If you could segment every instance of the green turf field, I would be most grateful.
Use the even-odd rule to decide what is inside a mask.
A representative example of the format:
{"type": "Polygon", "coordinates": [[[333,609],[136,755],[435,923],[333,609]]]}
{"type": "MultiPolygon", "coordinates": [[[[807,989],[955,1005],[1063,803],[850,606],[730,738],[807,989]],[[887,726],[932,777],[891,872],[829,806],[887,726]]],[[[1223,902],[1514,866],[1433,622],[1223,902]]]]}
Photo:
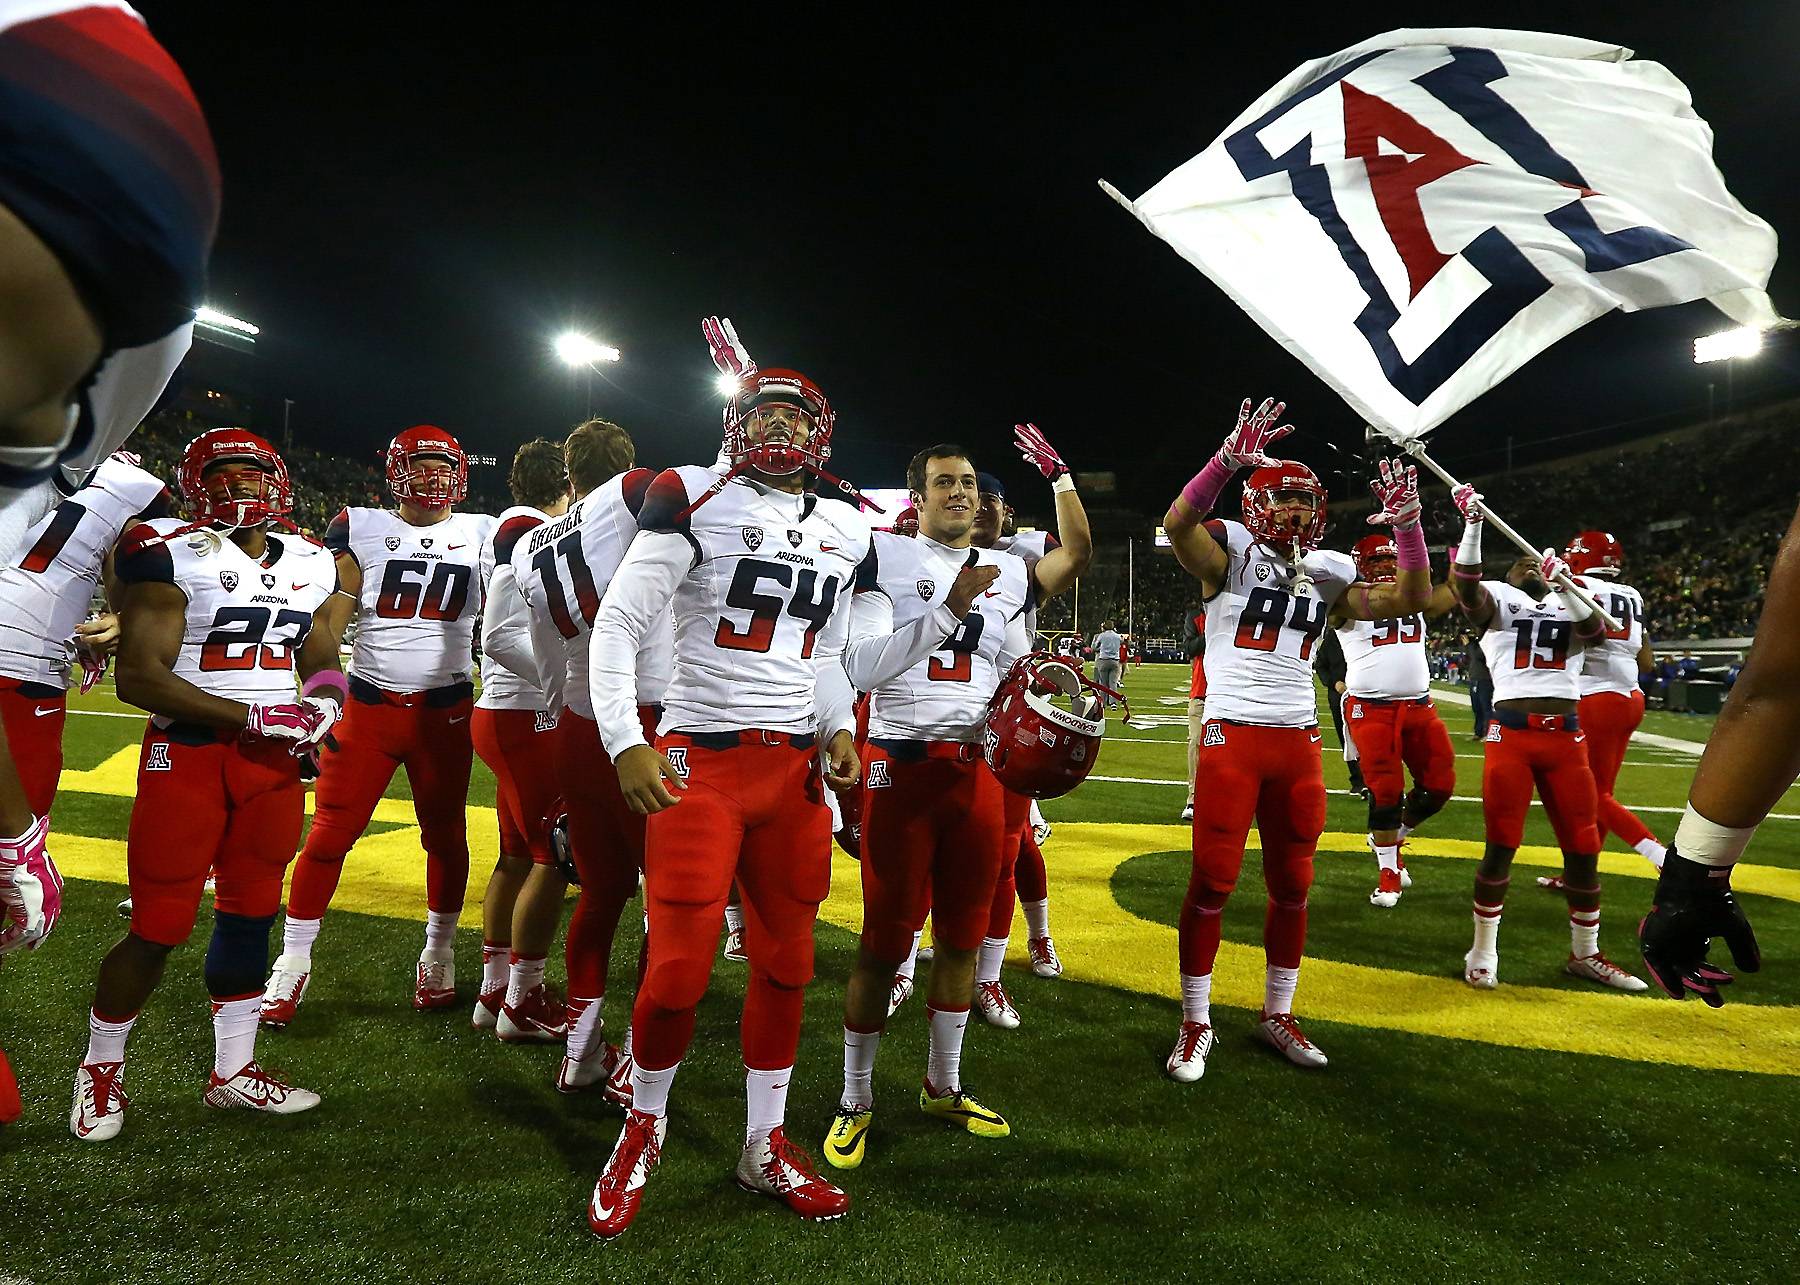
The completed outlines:
{"type": "MultiPolygon", "coordinates": [[[[1220,1041],[1203,1082],[1179,1087],[1160,1074],[1177,1026],[1173,922],[1189,869],[1182,826],[1186,671],[1146,665],[1127,679],[1140,727],[1114,727],[1091,782],[1048,812],[1053,924],[1068,974],[1049,982],[1010,964],[1006,979],[1025,1021],[1012,1033],[973,1024],[963,1058],[966,1083],[1014,1122],[1012,1139],[982,1142],[924,1122],[914,1105],[925,1052],[919,1000],[897,1014],[882,1052],[868,1162],[844,1179],[856,1202],[847,1220],[811,1227],[731,1184],[744,1113],[735,1028],[743,968],[721,962],[674,1094],[668,1147],[632,1231],[610,1246],[587,1233],[583,1206],[620,1118],[597,1099],[554,1092],[555,1050],[506,1048],[469,1030],[467,1010],[419,1016],[407,1004],[423,915],[422,864],[404,804],[385,809],[348,865],[340,900],[314,953],[318,975],[295,1027],[260,1039],[259,1058],[325,1095],[318,1111],[286,1120],[211,1113],[199,1100],[213,1044],[200,972],[207,920],[172,963],[130,1044],[128,1124],[118,1141],[87,1147],[69,1136],[65,1117],[97,961],[115,938],[138,723],[104,689],[74,707],[52,845],[69,877],[65,918],[47,948],[0,969],[0,1036],[22,1080],[27,1117],[0,1132],[0,1190],[12,1215],[0,1280],[871,1280],[1365,1279],[1659,1281],[1796,1279],[1800,1171],[1800,802],[1789,793],[1737,879],[1770,963],[1721,1009],[1599,991],[1562,977],[1567,916],[1530,878],[1555,866],[1547,849],[1522,851],[1501,936],[1501,989],[1477,994],[1460,984],[1480,804],[1453,802],[1413,845],[1414,886],[1394,911],[1371,909],[1361,800],[1333,794],[1296,1008],[1332,1066],[1303,1073],[1250,1038],[1261,981],[1261,897],[1255,852],[1226,918],[1214,1005],[1220,1041]]],[[[788,1127],[816,1154],[839,1088],[841,998],[855,940],[854,866],[840,856],[824,920],[788,1127]]],[[[1618,791],[1666,839],[1681,806],[1695,757],[1675,747],[1635,746],[1618,791]]],[[[1603,951],[1635,966],[1634,928],[1654,885],[1635,853],[1608,856],[1603,951]]],[[[478,764],[470,805],[475,867],[458,960],[472,1002],[480,889],[494,848],[491,779],[478,764]]],[[[1463,797],[1478,795],[1480,761],[1466,706],[1445,702],[1463,797]]],[[[1704,740],[1706,720],[1653,713],[1644,730],[1681,741],[1704,740]]],[[[613,975],[627,979],[637,940],[629,913],[613,975]]],[[[1327,783],[1342,791],[1345,773],[1327,730],[1327,783]]],[[[621,1022],[627,986],[619,984],[608,1014],[621,1022]]],[[[1551,842],[1535,813],[1526,844],[1551,842]]]]}

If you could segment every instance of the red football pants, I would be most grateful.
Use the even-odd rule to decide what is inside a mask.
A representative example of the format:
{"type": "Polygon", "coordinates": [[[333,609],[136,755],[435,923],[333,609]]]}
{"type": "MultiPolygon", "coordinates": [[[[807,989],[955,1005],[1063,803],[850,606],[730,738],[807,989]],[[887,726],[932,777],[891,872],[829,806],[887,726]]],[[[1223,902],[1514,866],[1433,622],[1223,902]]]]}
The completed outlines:
{"type": "Polygon", "coordinates": [[[1410,771],[1416,787],[1449,796],[1455,791],[1455,761],[1452,743],[1438,713],[1431,704],[1371,702],[1347,695],[1343,699],[1343,722],[1353,738],[1364,782],[1370,789],[1375,807],[1389,808],[1401,805],[1406,788],[1405,771],[1410,771]]]}
{"type": "Polygon", "coordinates": [[[325,752],[316,788],[314,821],[294,873],[288,906],[289,916],[306,920],[322,917],[336,890],[345,856],[362,834],[397,768],[404,766],[427,859],[427,904],[432,911],[456,912],[463,906],[469,863],[466,830],[466,811],[473,752],[470,730],[472,703],[467,697],[449,706],[428,706],[420,693],[372,704],[352,698],[333,732],[339,748],[325,752]]]}
{"type": "MultiPolygon", "coordinates": [[[[1006,857],[999,872],[989,906],[986,936],[997,938],[1009,937],[1013,918],[1019,863],[1023,858],[1023,845],[1030,840],[1030,797],[1003,789],[1005,829],[1002,844],[1002,851],[1006,857]]],[[[937,917],[933,911],[934,941],[937,933],[937,917]]],[[[1037,866],[1041,869],[1042,862],[1040,853],[1037,866]]]]}
{"type": "Polygon", "coordinates": [[[127,843],[128,880],[132,902],[131,932],[146,940],[168,946],[181,945],[191,933],[208,873],[215,875],[215,910],[251,919],[273,917],[280,904],[282,877],[298,843],[305,810],[298,761],[281,742],[235,738],[201,744],[179,743],[152,725],[145,734],[127,843]]]}
{"type": "Polygon", "coordinates": [[[1586,740],[1588,759],[1596,785],[1598,826],[1602,844],[1608,830],[1632,846],[1655,835],[1637,816],[1617,802],[1613,792],[1632,735],[1644,719],[1645,698],[1641,689],[1629,693],[1596,693],[1580,698],[1578,716],[1586,740]]]}
{"type": "Polygon", "coordinates": [[[39,818],[48,814],[54,799],[62,765],[62,740],[66,717],[67,693],[47,684],[0,677],[0,720],[31,811],[39,818]]]}
{"type": "Polygon", "coordinates": [[[1197,760],[1192,871],[1178,927],[1180,970],[1184,975],[1210,975],[1221,939],[1222,910],[1238,880],[1250,825],[1254,819],[1260,834],[1267,899],[1264,932],[1266,962],[1277,967],[1298,967],[1303,955],[1315,846],[1324,827],[1326,806],[1318,728],[1280,728],[1206,721],[1197,760]]]}
{"type": "Polygon", "coordinates": [[[725,905],[734,877],[742,895],[749,974],[741,1027],[743,1060],[750,1069],[775,1070],[793,1066],[798,1045],[804,987],[813,974],[813,925],[830,883],[830,821],[814,746],[780,734],[724,749],[703,748],[678,731],[658,738],[658,747],[686,771],[687,786],[679,803],[647,818],[645,837],[645,882],[649,921],[648,964],[633,1013],[634,1054],[646,1070],[668,1069],[682,1058],[692,1038],[695,1009],[705,993],[717,950],[725,905]]]}
{"type": "Polygon", "coordinates": [[[981,946],[1002,864],[1005,815],[1002,787],[982,759],[930,758],[902,762],[875,744],[867,746],[861,870],[864,904],[862,946],[877,958],[897,965],[906,958],[929,910],[932,916],[934,940],[955,949],[973,951],[981,946]]]}
{"type": "Polygon", "coordinates": [[[558,731],[554,770],[567,809],[570,847],[580,881],[579,896],[565,938],[565,961],[570,996],[595,999],[605,993],[611,951],[622,912],[635,894],[644,858],[645,818],[633,813],[621,794],[614,766],[603,750],[596,723],[565,708],[558,731]]]}
{"type": "Polygon", "coordinates": [[[1559,844],[1565,852],[1586,855],[1599,852],[1600,838],[1596,823],[1596,789],[1582,734],[1557,730],[1503,727],[1497,719],[1490,722],[1486,739],[1483,775],[1483,805],[1486,843],[1514,850],[1522,843],[1525,819],[1535,785],[1559,844]]]}
{"type": "Polygon", "coordinates": [[[491,709],[475,706],[470,721],[472,748],[495,775],[500,854],[545,865],[552,862],[548,830],[557,791],[557,723],[547,721],[549,716],[533,710],[491,709]]]}

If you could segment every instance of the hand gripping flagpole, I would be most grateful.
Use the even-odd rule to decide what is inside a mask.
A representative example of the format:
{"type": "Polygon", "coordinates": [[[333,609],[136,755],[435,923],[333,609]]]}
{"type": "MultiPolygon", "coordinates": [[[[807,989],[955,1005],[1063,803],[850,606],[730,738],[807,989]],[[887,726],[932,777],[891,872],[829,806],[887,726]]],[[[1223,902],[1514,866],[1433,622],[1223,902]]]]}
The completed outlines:
{"type": "MultiPolygon", "coordinates": [[[[1404,439],[1394,438],[1370,426],[1372,431],[1391,441],[1408,455],[1415,459],[1454,491],[1463,484],[1427,454],[1422,438],[1404,439]]],[[[1482,500],[1478,505],[1485,521],[1499,534],[1516,545],[1522,552],[1533,557],[1542,557],[1542,550],[1531,544],[1482,500]]],[[[1617,631],[1623,627],[1590,593],[1568,576],[1559,576],[1557,582],[1558,586],[1588,606],[1609,630],[1617,631]]]]}

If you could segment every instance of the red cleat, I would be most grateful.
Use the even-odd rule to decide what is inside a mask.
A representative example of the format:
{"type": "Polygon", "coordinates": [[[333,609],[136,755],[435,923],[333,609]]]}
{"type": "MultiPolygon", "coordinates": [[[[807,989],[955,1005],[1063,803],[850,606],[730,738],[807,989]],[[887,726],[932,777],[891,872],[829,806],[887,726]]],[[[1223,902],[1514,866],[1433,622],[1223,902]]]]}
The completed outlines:
{"type": "Polygon", "coordinates": [[[611,1239],[623,1233],[635,1218],[647,1177],[659,1162],[661,1148],[666,1129],[666,1117],[656,1117],[634,1110],[628,1113],[619,1139],[595,1186],[588,1209],[590,1228],[603,1239],[611,1239]]]}
{"type": "Polygon", "coordinates": [[[453,956],[450,950],[433,951],[428,949],[421,954],[417,965],[413,1008],[420,1010],[442,1009],[454,1006],[456,999],[453,956]]]}
{"type": "Polygon", "coordinates": [[[544,985],[539,984],[527,992],[518,1005],[504,1005],[497,1020],[496,1035],[503,1043],[562,1043],[568,1035],[567,1008],[563,1001],[550,993],[544,985]]]}
{"type": "Polygon", "coordinates": [[[850,1203],[849,1194],[819,1175],[810,1157],[787,1138],[783,1129],[777,1126],[764,1142],[752,1144],[741,1155],[736,1172],[737,1185],[748,1191],[767,1195],[781,1202],[804,1219],[818,1221],[838,1218],[847,1213],[850,1203]]]}

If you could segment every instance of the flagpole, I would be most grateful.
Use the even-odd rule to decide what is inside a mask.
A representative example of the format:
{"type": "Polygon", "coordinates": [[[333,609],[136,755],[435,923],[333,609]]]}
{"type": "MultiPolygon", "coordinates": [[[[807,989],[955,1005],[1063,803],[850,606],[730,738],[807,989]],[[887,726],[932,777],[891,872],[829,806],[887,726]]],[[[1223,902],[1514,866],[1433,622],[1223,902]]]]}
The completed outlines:
{"type": "MultiPolygon", "coordinates": [[[[1462,484],[1428,454],[1421,439],[1410,439],[1395,442],[1404,452],[1418,461],[1454,491],[1462,484]]],[[[1535,547],[1499,516],[1483,501],[1478,506],[1485,520],[1504,538],[1512,542],[1523,552],[1534,557],[1540,557],[1543,551],[1535,547]]],[[[1609,630],[1620,630],[1623,626],[1609,614],[1593,596],[1569,576],[1558,577],[1558,585],[1589,607],[1601,620],[1609,630]]]]}

